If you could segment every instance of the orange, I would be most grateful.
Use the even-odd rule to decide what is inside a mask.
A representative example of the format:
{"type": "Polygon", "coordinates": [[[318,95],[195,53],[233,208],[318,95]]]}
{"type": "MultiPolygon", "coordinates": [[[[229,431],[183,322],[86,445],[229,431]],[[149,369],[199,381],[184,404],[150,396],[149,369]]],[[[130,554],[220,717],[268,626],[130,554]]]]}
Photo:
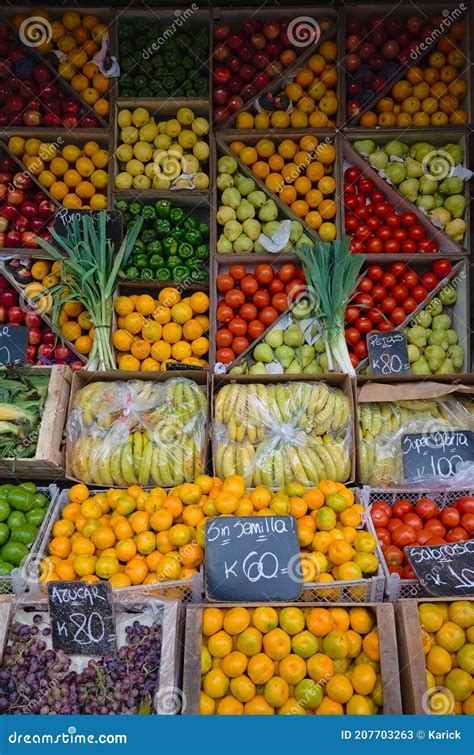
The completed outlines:
{"type": "Polygon", "coordinates": [[[309,211],[309,207],[305,200],[295,200],[290,206],[291,210],[297,215],[304,218],[309,211]]]}
{"type": "Polygon", "coordinates": [[[286,85],[285,89],[285,93],[289,98],[291,102],[296,103],[303,95],[303,89],[300,83],[291,82],[286,85]]]}
{"type": "Polygon", "coordinates": [[[290,115],[286,112],[277,110],[271,114],[271,128],[288,128],[290,124],[290,115]]]}
{"type": "Polygon", "coordinates": [[[84,178],[91,176],[95,169],[93,162],[87,157],[81,157],[76,161],[75,166],[80,175],[84,178]]]}
{"type": "Polygon", "coordinates": [[[92,84],[95,89],[101,94],[105,94],[109,91],[110,85],[110,80],[106,76],[99,72],[93,78],[92,84]]]}
{"type": "Polygon", "coordinates": [[[199,357],[203,357],[208,353],[209,347],[209,340],[204,337],[199,337],[192,342],[192,350],[193,354],[199,357]]]}
{"type": "Polygon", "coordinates": [[[254,147],[246,146],[239,152],[239,157],[244,165],[253,165],[258,159],[258,155],[257,151],[254,147]]]}
{"type": "Polygon", "coordinates": [[[321,143],[316,150],[317,156],[318,161],[324,165],[328,165],[334,162],[336,156],[336,152],[334,146],[328,143],[321,143]]]}
{"type": "Polygon", "coordinates": [[[57,556],[61,558],[67,558],[71,550],[71,543],[68,537],[64,536],[59,536],[52,539],[49,545],[49,554],[53,556],[57,556]]]}
{"type": "Polygon", "coordinates": [[[349,613],[350,625],[355,632],[362,634],[366,634],[370,632],[373,626],[373,617],[368,609],[360,607],[356,607],[351,609],[349,613]]]}
{"type": "Polygon", "coordinates": [[[244,707],[244,715],[271,715],[275,713],[274,709],[265,699],[263,695],[256,695],[253,699],[246,703],[244,707]]]}
{"type": "Polygon", "coordinates": [[[58,576],[61,580],[73,580],[77,578],[77,574],[74,568],[73,562],[67,559],[59,562],[56,566],[56,572],[58,576]]]}
{"type": "Polygon", "coordinates": [[[267,163],[262,161],[257,161],[252,167],[252,172],[258,179],[263,180],[269,175],[270,169],[267,163]]]}
{"type": "Polygon", "coordinates": [[[262,644],[262,635],[255,627],[249,627],[237,636],[237,649],[248,656],[252,656],[261,652],[262,644]]]}
{"type": "Polygon", "coordinates": [[[56,176],[63,176],[69,167],[68,161],[61,157],[54,157],[50,164],[50,169],[52,173],[56,176]]]}
{"type": "Polygon", "coordinates": [[[68,187],[63,181],[57,181],[53,184],[52,184],[49,190],[53,198],[59,201],[61,201],[65,198],[68,193],[68,187]]]}
{"type": "Polygon", "coordinates": [[[268,129],[270,125],[270,116],[266,113],[259,113],[255,115],[254,124],[255,129],[268,129]]]}
{"type": "Polygon", "coordinates": [[[203,563],[204,557],[204,551],[202,547],[195,543],[190,543],[183,546],[179,549],[179,557],[183,567],[193,569],[203,563]]]}
{"type": "Polygon", "coordinates": [[[297,194],[304,195],[310,191],[312,187],[312,183],[308,177],[304,176],[299,176],[296,180],[294,184],[294,189],[295,187],[297,194]]]}
{"type": "Polygon", "coordinates": [[[232,652],[232,636],[222,629],[209,637],[208,646],[209,653],[213,656],[219,658],[223,658],[232,652]]]}
{"type": "Polygon", "coordinates": [[[294,654],[290,654],[279,662],[279,666],[278,671],[280,676],[289,684],[296,685],[306,676],[306,664],[303,658],[294,654]]]}
{"type": "Polygon", "coordinates": [[[329,656],[322,653],[316,653],[306,661],[307,672],[311,679],[317,682],[325,682],[334,675],[334,664],[332,660],[329,656]]]}
{"type": "Polygon", "coordinates": [[[291,642],[288,634],[279,628],[275,628],[268,633],[263,638],[263,645],[265,653],[273,660],[280,660],[290,654],[291,650],[291,642]]]}
{"type": "Polygon", "coordinates": [[[274,154],[268,159],[268,164],[272,172],[280,172],[283,167],[285,163],[283,157],[278,154],[274,154]]]}
{"type": "Polygon", "coordinates": [[[131,586],[131,582],[129,578],[126,574],[122,573],[117,573],[112,575],[108,580],[110,584],[113,589],[117,589],[126,588],[131,586]]]}
{"type": "Polygon", "coordinates": [[[199,715],[213,715],[215,712],[215,701],[203,692],[200,692],[200,696],[199,715]]]}
{"type": "MultiPolygon", "coordinates": [[[[82,93],[88,86],[88,79],[81,74],[75,74],[70,81],[71,85],[77,92],[82,93]]],[[[70,54],[72,54],[76,52],[74,49],[70,54]]]]}
{"type": "Polygon", "coordinates": [[[274,608],[266,606],[262,606],[255,609],[252,619],[252,623],[258,630],[264,634],[270,631],[278,626],[278,614],[274,608]]]}
{"type": "Polygon", "coordinates": [[[227,695],[218,701],[216,712],[219,715],[242,715],[244,711],[244,707],[243,704],[231,695],[227,695]]]}
{"type": "Polygon", "coordinates": [[[129,522],[133,529],[136,534],[139,534],[148,530],[149,526],[149,516],[147,512],[143,511],[134,511],[129,517],[129,522]]]}
{"type": "Polygon", "coordinates": [[[320,180],[324,174],[324,167],[321,163],[317,162],[312,162],[307,166],[305,171],[306,175],[312,182],[314,184],[320,180]]]}
{"type": "MultiPolygon", "coordinates": [[[[228,665],[225,658],[222,664],[222,669],[227,675],[231,676],[230,689],[235,698],[241,702],[246,703],[250,701],[255,697],[256,689],[255,685],[251,679],[242,673],[239,675],[234,676],[230,675],[226,669],[228,669],[228,665]]],[[[241,655],[237,653],[232,653],[228,658],[234,655],[241,655]]],[[[244,655],[245,660],[247,660],[244,655]]]]}
{"type": "Polygon", "coordinates": [[[86,485],[82,483],[79,483],[72,486],[69,491],[69,501],[72,503],[82,503],[88,499],[89,495],[89,491],[86,485]]]}
{"type": "Polygon", "coordinates": [[[224,616],[222,609],[212,608],[213,607],[204,609],[202,619],[202,632],[204,636],[211,636],[222,629],[224,616]]]}
{"type": "MultiPolygon", "coordinates": [[[[343,674],[334,674],[328,681],[325,687],[325,691],[328,696],[329,697],[336,702],[343,704],[347,703],[353,695],[353,687],[350,680],[343,674]]],[[[375,673],[371,668],[371,670],[375,678],[375,673]]]]}
{"type": "Polygon", "coordinates": [[[134,558],[128,562],[125,567],[125,573],[129,578],[132,585],[141,584],[146,577],[148,573],[148,567],[145,560],[140,558],[134,558]]]}
{"type": "Polygon", "coordinates": [[[152,314],[156,308],[156,303],[152,296],[148,294],[141,294],[137,299],[135,303],[135,307],[136,311],[145,316],[152,314]]]}
{"type": "Polygon", "coordinates": [[[247,112],[242,112],[237,115],[236,122],[236,128],[241,129],[252,129],[254,126],[254,119],[253,115],[247,112]]]}
{"type": "Polygon", "coordinates": [[[74,533],[75,529],[74,524],[71,520],[67,519],[60,519],[55,522],[53,528],[52,533],[54,537],[70,537],[74,533]]]}
{"type": "Polygon", "coordinates": [[[226,612],[224,619],[224,630],[231,635],[236,635],[244,631],[250,625],[250,617],[249,612],[246,608],[236,607],[226,612]]]}
{"type": "Polygon", "coordinates": [[[233,141],[230,145],[230,150],[235,154],[240,154],[240,153],[245,146],[245,144],[241,141],[233,141]]]}
{"type": "Polygon", "coordinates": [[[173,551],[173,547],[170,542],[167,531],[162,531],[157,533],[156,538],[156,545],[157,549],[161,554],[165,554],[173,551]]]}
{"type": "MultiPolygon", "coordinates": [[[[82,72],[91,82],[95,75],[99,73],[99,69],[97,65],[91,61],[88,61],[82,68],[82,72]]],[[[94,87],[93,87],[95,92],[99,91],[94,87]]],[[[87,53],[87,48],[85,50],[87,53]]]]}
{"type": "Polygon", "coordinates": [[[91,555],[84,554],[82,555],[78,555],[73,558],[73,565],[76,572],[79,577],[83,577],[90,574],[94,573],[95,565],[97,560],[95,556],[91,555]]]}
{"type": "Polygon", "coordinates": [[[116,539],[114,532],[111,527],[103,526],[97,529],[92,533],[91,538],[92,541],[96,547],[103,550],[111,547],[115,545],[116,539]]]}
{"type": "Polygon", "coordinates": [[[116,543],[115,550],[118,560],[127,562],[131,560],[135,557],[137,551],[137,547],[134,541],[130,538],[128,539],[123,539],[116,543]]]}
{"type": "Polygon", "coordinates": [[[329,633],[335,626],[333,618],[328,610],[324,608],[312,608],[306,617],[306,627],[317,637],[323,637],[329,633]]]}
{"type": "Polygon", "coordinates": [[[288,607],[280,610],[279,617],[279,624],[283,631],[290,635],[294,635],[302,631],[305,625],[305,619],[301,609],[294,607],[288,607]]]}
{"type": "Polygon", "coordinates": [[[286,160],[292,160],[294,156],[298,150],[298,145],[291,139],[284,139],[278,147],[278,153],[286,160]]]}
{"type": "Polygon", "coordinates": [[[79,173],[74,169],[67,169],[63,176],[64,182],[68,188],[74,188],[81,182],[81,177],[79,173]]]}
{"type": "MultiPolygon", "coordinates": [[[[375,661],[379,661],[380,659],[379,651],[378,632],[376,628],[364,637],[363,644],[363,649],[368,658],[375,661]]],[[[433,670],[427,664],[429,670],[433,670]]]]}
{"type": "Polygon", "coordinates": [[[274,663],[268,656],[262,653],[258,653],[250,658],[248,662],[247,671],[248,676],[254,684],[265,684],[270,679],[271,679],[274,673],[274,663]]]}
{"type": "MultiPolygon", "coordinates": [[[[173,516],[171,512],[165,509],[161,509],[150,516],[149,520],[149,524],[151,528],[157,532],[161,532],[170,529],[173,523],[173,516]]],[[[149,527],[147,525],[143,531],[149,527]]]]}
{"type": "Polygon", "coordinates": [[[265,184],[272,192],[278,193],[281,189],[284,184],[283,176],[279,173],[270,173],[265,180],[265,184]]]}
{"type": "Polygon", "coordinates": [[[74,541],[71,548],[72,552],[76,555],[94,555],[95,547],[91,540],[79,535],[74,541]]]}
{"type": "Polygon", "coordinates": [[[224,673],[221,668],[212,668],[205,676],[203,680],[203,690],[211,699],[219,699],[225,696],[229,688],[229,678],[224,673]]]}
{"type": "Polygon", "coordinates": [[[62,513],[63,519],[67,519],[75,522],[78,517],[79,517],[81,513],[80,511],[80,507],[79,503],[69,503],[64,509],[62,513]]]}
{"type": "Polygon", "coordinates": [[[264,690],[264,697],[268,704],[269,704],[273,707],[280,707],[285,704],[289,696],[289,690],[288,683],[281,676],[275,676],[266,683],[264,690]]]}
{"type": "Polygon", "coordinates": [[[140,360],[144,360],[149,356],[151,349],[150,344],[146,341],[142,339],[138,339],[132,342],[131,349],[130,349],[133,356],[140,360]]]}

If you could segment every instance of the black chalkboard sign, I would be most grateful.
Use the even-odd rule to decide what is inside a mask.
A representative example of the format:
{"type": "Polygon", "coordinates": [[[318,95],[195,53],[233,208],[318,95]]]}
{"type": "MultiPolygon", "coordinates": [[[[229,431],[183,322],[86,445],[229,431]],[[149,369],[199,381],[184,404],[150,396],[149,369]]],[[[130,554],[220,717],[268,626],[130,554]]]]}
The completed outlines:
{"type": "Polygon", "coordinates": [[[410,365],[408,355],[406,334],[396,331],[371,333],[367,337],[367,347],[371,373],[385,375],[395,375],[408,374],[410,371],[410,365]]]}
{"type": "Polygon", "coordinates": [[[402,455],[405,478],[409,480],[429,478],[429,477],[448,478],[456,474],[457,466],[464,462],[474,462],[474,433],[470,431],[460,430],[434,431],[430,433],[422,433],[404,434],[401,441],[402,455]]]}
{"type": "Polygon", "coordinates": [[[48,583],[48,598],[52,635],[53,649],[61,649],[69,655],[81,655],[102,656],[116,649],[116,635],[111,587],[107,582],[89,584],[76,581],[48,583]]]}
{"type": "Polygon", "coordinates": [[[2,325],[0,328],[0,365],[15,366],[24,364],[26,360],[26,352],[28,344],[28,328],[24,326],[14,326],[2,325]]]}
{"type": "Polygon", "coordinates": [[[79,222],[82,231],[82,220],[83,216],[88,215],[93,219],[96,228],[99,228],[97,223],[100,213],[106,213],[106,229],[107,239],[113,242],[115,249],[118,251],[123,239],[123,217],[121,212],[114,210],[106,210],[102,211],[94,210],[82,210],[78,209],[74,210],[70,209],[62,208],[57,213],[54,220],[53,229],[63,238],[67,237],[70,224],[75,221],[79,222]]]}
{"type": "Polygon", "coordinates": [[[194,370],[201,371],[205,370],[204,366],[184,364],[180,362],[166,362],[166,371],[194,370]]]}
{"type": "Polygon", "coordinates": [[[257,517],[213,517],[206,524],[206,540],[205,557],[206,579],[206,595],[208,599],[223,601],[279,601],[296,600],[301,593],[302,585],[300,552],[295,519],[289,516],[257,517]]]}
{"type": "Polygon", "coordinates": [[[413,570],[427,592],[432,595],[445,596],[469,595],[474,593],[474,539],[463,542],[448,543],[444,545],[405,546],[405,552],[413,570]]]}

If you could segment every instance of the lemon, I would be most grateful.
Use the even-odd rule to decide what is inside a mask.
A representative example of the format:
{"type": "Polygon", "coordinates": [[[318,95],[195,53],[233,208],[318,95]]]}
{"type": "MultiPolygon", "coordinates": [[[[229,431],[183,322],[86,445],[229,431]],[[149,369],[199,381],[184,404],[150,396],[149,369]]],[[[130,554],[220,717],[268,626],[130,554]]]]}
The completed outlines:
{"type": "Polygon", "coordinates": [[[193,153],[200,162],[204,162],[208,159],[209,155],[209,147],[207,143],[202,141],[197,141],[193,147],[193,153]]]}
{"type": "Polygon", "coordinates": [[[182,107],[178,109],[176,117],[180,124],[185,125],[191,125],[195,117],[193,112],[190,108],[186,107],[182,107]]]}
{"type": "Polygon", "coordinates": [[[132,159],[127,162],[125,167],[127,172],[133,177],[142,174],[144,171],[144,167],[143,163],[136,159],[132,159]]]}
{"type": "Polygon", "coordinates": [[[184,150],[182,146],[177,142],[173,142],[169,150],[172,156],[176,156],[177,158],[178,154],[183,157],[184,153],[184,150]]]}
{"type": "Polygon", "coordinates": [[[158,125],[158,130],[159,134],[166,134],[166,127],[167,121],[162,121],[156,125],[158,125]]]}
{"type": "Polygon", "coordinates": [[[117,159],[121,162],[127,162],[133,158],[134,152],[132,146],[129,144],[122,144],[117,148],[116,153],[117,159]]]}
{"type": "Polygon", "coordinates": [[[121,132],[120,137],[122,142],[126,144],[134,144],[138,139],[138,129],[133,126],[125,127],[121,132]]]}
{"type": "Polygon", "coordinates": [[[151,179],[155,178],[156,172],[156,167],[155,162],[148,162],[145,167],[145,176],[151,179]]]}
{"type": "Polygon", "coordinates": [[[130,110],[124,109],[126,110],[119,110],[117,118],[117,122],[120,128],[123,129],[132,125],[132,114],[130,110]]]}
{"type": "Polygon", "coordinates": [[[139,136],[140,140],[147,142],[152,142],[158,134],[158,128],[155,122],[152,120],[145,125],[140,128],[139,136]]]}
{"type": "Polygon", "coordinates": [[[145,163],[151,160],[153,151],[151,144],[145,141],[139,141],[135,143],[133,149],[133,153],[135,157],[143,163],[145,163]]]}
{"type": "Polygon", "coordinates": [[[197,172],[193,179],[193,183],[196,188],[203,190],[209,188],[209,176],[202,172],[197,172]]]}
{"type": "Polygon", "coordinates": [[[181,130],[181,125],[177,119],[171,119],[165,123],[165,133],[172,138],[176,138],[180,134],[181,130]]]}
{"type": "Polygon", "coordinates": [[[136,175],[133,179],[132,185],[134,189],[139,190],[147,190],[151,188],[151,179],[144,175],[136,175]]]}
{"type": "Polygon", "coordinates": [[[179,134],[178,139],[179,144],[185,149],[191,149],[195,144],[197,140],[196,134],[191,130],[185,129],[179,134]]]}
{"type": "Polygon", "coordinates": [[[126,190],[131,188],[133,179],[129,173],[125,172],[121,172],[115,176],[115,188],[122,190],[126,190]]]}
{"type": "Polygon", "coordinates": [[[204,117],[198,117],[192,122],[191,127],[194,132],[199,137],[206,135],[209,131],[209,123],[204,117]]]}
{"type": "Polygon", "coordinates": [[[195,173],[199,172],[200,165],[198,159],[193,155],[185,155],[182,159],[182,168],[184,173],[195,173]]]}
{"type": "Polygon", "coordinates": [[[139,128],[147,124],[150,119],[150,114],[146,109],[142,107],[138,107],[133,111],[132,116],[132,121],[135,126],[139,128]]]}
{"type": "Polygon", "coordinates": [[[171,183],[169,179],[164,176],[160,175],[153,178],[152,188],[158,190],[169,190],[171,183]]]}
{"type": "Polygon", "coordinates": [[[155,137],[153,142],[155,147],[159,149],[169,149],[172,144],[172,139],[165,134],[160,134],[155,137]]]}

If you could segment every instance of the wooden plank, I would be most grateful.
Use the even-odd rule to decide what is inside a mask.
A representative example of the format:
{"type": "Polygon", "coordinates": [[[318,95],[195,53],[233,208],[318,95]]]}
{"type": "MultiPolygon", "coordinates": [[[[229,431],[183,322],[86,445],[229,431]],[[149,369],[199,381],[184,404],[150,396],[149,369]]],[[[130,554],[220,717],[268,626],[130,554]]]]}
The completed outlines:
{"type": "Polygon", "coordinates": [[[397,649],[397,643],[393,605],[388,603],[376,605],[374,609],[376,614],[379,640],[379,647],[381,663],[381,671],[383,690],[383,714],[398,715],[402,713],[402,702],[400,686],[399,669],[397,649]]]}
{"type": "Polygon", "coordinates": [[[1,595],[0,598],[0,659],[2,659],[8,636],[8,631],[12,610],[12,601],[13,599],[11,595],[1,595]]]}
{"type": "Polygon", "coordinates": [[[191,715],[199,714],[199,704],[201,681],[201,651],[203,607],[196,606],[187,606],[186,615],[186,620],[184,654],[183,687],[183,709],[181,713],[191,715]]]}

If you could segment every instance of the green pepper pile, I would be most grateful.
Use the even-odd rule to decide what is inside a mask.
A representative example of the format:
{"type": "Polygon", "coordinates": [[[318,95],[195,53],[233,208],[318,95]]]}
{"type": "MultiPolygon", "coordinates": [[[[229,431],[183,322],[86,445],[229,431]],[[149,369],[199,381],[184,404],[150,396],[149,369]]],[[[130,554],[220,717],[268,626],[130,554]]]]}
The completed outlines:
{"type": "Polygon", "coordinates": [[[152,22],[148,19],[138,18],[119,23],[118,35],[119,43],[121,76],[119,82],[119,97],[131,98],[164,97],[171,95],[185,97],[206,97],[208,93],[208,79],[209,37],[207,27],[196,28],[188,21],[175,29],[173,35],[168,39],[162,35],[171,26],[165,22],[152,22]]]}
{"type": "Polygon", "coordinates": [[[14,568],[20,566],[23,560],[27,556],[45,516],[49,501],[48,497],[38,491],[34,482],[24,482],[19,485],[7,484],[0,486],[0,576],[9,575],[14,568]]]}
{"type": "Polygon", "coordinates": [[[209,279],[208,261],[209,257],[209,225],[190,213],[187,208],[174,207],[169,199],[160,199],[154,204],[143,204],[137,201],[118,200],[115,208],[123,213],[124,233],[128,230],[137,215],[143,217],[142,229],[122,274],[128,279],[149,279],[178,282],[187,281],[205,281],[209,279]]]}

